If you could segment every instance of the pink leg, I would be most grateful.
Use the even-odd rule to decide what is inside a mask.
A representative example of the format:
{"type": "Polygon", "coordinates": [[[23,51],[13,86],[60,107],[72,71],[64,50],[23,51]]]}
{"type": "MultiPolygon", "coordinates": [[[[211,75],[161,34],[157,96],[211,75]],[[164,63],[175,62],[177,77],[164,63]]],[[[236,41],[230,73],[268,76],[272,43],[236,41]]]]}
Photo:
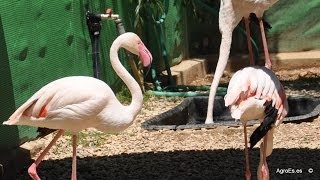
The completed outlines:
{"type": "Polygon", "coordinates": [[[245,151],[246,167],[246,180],[250,180],[251,178],[250,166],[249,159],[248,144],[247,140],[247,136],[246,123],[244,123],[244,133],[245,147],[245,151]]]}
{"type": "Polygon", "coordinates": [[[266,135],[263,140],[263,162],[261,170],[262,175],[262,179],[265,180],[269,180],[269,171],[266,159],[267,143],[267,135],[266,135]]]}
{"type": "Polygon", "coordinates": [[[77,151],[76,153],[77,149],[76,151],[77,147],[77,135],[73,135],[72,138],[73,150],[72,165],[72,175],[71,179],[74,180],[78,179],[77,178],[76,167],[76,155],[77,151]]]}
{"type": "Polygon", "coordinates": [[[259,21],[261,33],[263,45],[265,57],[265,67],[267,67],[269,69],[273,68],[272,67],[272,63],[271,62],[269,53],[267,43],[265,34],[264,27],[263,23],[262,18],[259,18],[259,21]]]}
{"type": "Polygon", "coordinates": [[[55,137],[53,139],[49,144],[43,151],[40,155],[35,161],[28,169],[28,172],[30,176],[33,180],[40,180],[39,175],[38,177],[36,169],[37,167],[40,163],[44,157],[48,152],[50,149],[56,142],[59,138],[64,132],[64,130],[59,130],[55,137]]]}
{"type": "Polygon", "coordinates": [[[245,26],[246,30],[247,40],[249,55],[249,60],[250,66],[256,65],[255,64],[254,60],[253,55],[251,40],[251,36],[249,23],[249,21],[250,23],[249,18],[244,18],[245,26]]]}

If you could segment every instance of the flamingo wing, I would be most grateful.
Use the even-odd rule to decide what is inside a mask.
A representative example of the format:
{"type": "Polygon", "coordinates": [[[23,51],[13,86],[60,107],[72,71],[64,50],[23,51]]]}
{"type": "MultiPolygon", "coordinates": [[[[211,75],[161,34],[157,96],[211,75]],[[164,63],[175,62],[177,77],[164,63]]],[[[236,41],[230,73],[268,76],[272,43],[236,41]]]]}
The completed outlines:
{"type": "Polygon", "coordinates": [[[278,79],[274,73],[270,70],[264,67],[259,67],[253,66],[255,67],[248,67],[238,71],[234,74],[229,83],[228,89],[227,93],[225,97],[225,106],[230,106],[235,105],[236,107],[240,103],[252,97],[256,99],[266,100],[262,102],[263,104],[267,101],[272,101],[272,107],[274,107],[278,110],[277,113],[278,117],[277,120],[280,121],[276,123],[277,125],[281,123],[283,118],[285,117],[288,111],[288,106],[285,93],[283,87],[278,79]]]}
{"type": "Polygon", "coordinates": [[[73,121],[68,125],[72,126],[72,123],[82,120],[90,120],[102,111],[114,95],[109,87],[101,81],[88,77],[66,77],[68,78],[63,78],[48,84],[42,88],[37,92],[14,112],[11,116],[8,121],[4,122],[4,124],[11,125],[31,125],[43,127],[54,128],[54,129],[69,123],[65,121],[73,121]]]}
{"type": "Polygon", "coordinates": [[[255,129],[250,138],[250,144],[251,148],[261,139],[262,139],[273,126],[274,125],[279,125],[288,112],[288,106],[284,90],[280,82],[274,73],[270,70],[264,67],[248,67],[236,72],[230,81],[227,94],[225,97],[225,106],[231,106],[232,117],[245,120],[256,118],[257,119],[263,118],[263,120],[258,128],[255,129]]]}

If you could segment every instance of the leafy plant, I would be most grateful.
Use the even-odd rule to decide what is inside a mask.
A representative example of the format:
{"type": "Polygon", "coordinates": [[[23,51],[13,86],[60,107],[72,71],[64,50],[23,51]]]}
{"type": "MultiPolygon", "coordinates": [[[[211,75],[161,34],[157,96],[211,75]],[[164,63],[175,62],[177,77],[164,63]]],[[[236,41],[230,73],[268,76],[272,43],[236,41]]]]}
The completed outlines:
{"type": "Polygon", "coordinates": [[[134,27],[138,34],[143,33],[142,31],[145,27],[145,20],[151,20],[154,22],[158,20],[159,16],[161,16],[162,15],[164,11],[163,2],[162,0],[130,0],[130,3],[135,4],[136,4],[135,13],[134,27]]]}
{"type": "Polygon", "coordinates": [[[127,104],[129,104],[131,101],[131,94],[128,88],[127,88],[124,84],[116,94],[117,99],[122,103],[127,104]]]}
{"type": "MultiPolygon", "coordinates": [[[[123,85],[121,88],[116,94],[117,99],[122,103],[127,104],[129,104],[131,102],[131,98],[132,98],[131,94],[128,88],[126,87],[128,86],[123,85]]],[[[143,101],[145,102],[149,100],[153,95],[149,93],[144,93],[143,96],[143,101]]]]}
{"type": "MultiPolygon", "coordinates": [[[[108,136],[110,136],[110,134],[102,133],[104,132],[97,131],[93,130],[95,131],[82,131],[77,134],[78,142],[78,144],[83,146],[85,147],[94,146],[98,147],[102,145],[104,145],[103,144],[108,136]]],[[[71,140],[72,134],[72,133],[68,132],[65,132],[65,136],[68,136],[71,140]]],[[[71,141],[68,142],[71,144],[71,141]]]]}

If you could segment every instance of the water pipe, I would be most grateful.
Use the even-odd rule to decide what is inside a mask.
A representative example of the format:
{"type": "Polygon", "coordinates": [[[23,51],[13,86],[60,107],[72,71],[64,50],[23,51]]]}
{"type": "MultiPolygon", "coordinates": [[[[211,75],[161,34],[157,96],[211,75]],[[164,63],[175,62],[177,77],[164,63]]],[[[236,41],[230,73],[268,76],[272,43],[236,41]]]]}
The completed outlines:
{"type": "MultiPolygon", "coordinates": [[[[207,96],[209,95],[209,91],[204,93],[203,91],[202,93],[191,91],[180,92],[164,91],[153,91],[149,90],[145,93],[157,96],[177,97],[186,97],[203,96],[207,96]]],[[[223,87],[218,87],[217,91],[216,96],[225,96],[227,91],[226,92],[227,88],[223,87]]]]}
{"type": "MultiPolygon", "coordinates": [[[[154,20],[156,27],[154,30],[155,34],[159,34],[160,48],[161,55],[164,61],[166,70],[168,77],[169,86],[162,88],[156,76],[156,72],[155,68],[152,68],[152,78],[154,82],[155,88],[156,90],[152,91],[148,91],[149,94],[152,94],[158,96],[178,96],[182,97],[199,96],[203,96],[208,95],[208,91],[209,91],[210,90],[210,86],[199,86],[177,85],[173,85],[175,84],[172,76],[169,62],[168,58],[168,54],[166,48],[164,38],[163,24],[166,17],[165,13],[164,13],[160,16],[159,20],[154,20]],[[204,92],[195,92],[197,91],[207,91],[207,92],[203,93],[204,92]]],[[[225,95],[226,89],[227,88],[219,87],[217,91],[217,95],[225,95]]],[[[153,16],[149,7],[147,10],[149,17],[153,16]]],[[[169,5],[167,1],[166,2],[165,6],[168,7],[169,5]]],[[[153,19],[155,18],[150,18],[153,19]]]]}
{"type": "MultiPolygon", "coordinates": [[[[162,57],[164,61],[166,70],[167,72],[169,85],[173,86],[175,83],[173,79],[170,67],[167,50],[166,47],[164,39],[165,39],[164,36],[163,24],[166,18],[166,13],[163,13],[158,20],[155,21],[157,29],[156,27],[156,29],[159,34],[160,44],[160,49],[162,57]]],[[[169,1],[165,1],[164,4],[166,10],[168,9],[169,5],[169,1]]]]}
{"type": "Polygon", "coordinates": [[[92,48],[92,57],[93,63],[94,77],[98,79],[100,79],[100,58],[99,53],[100,55],[99,44],[99,40],[101,28],[101,23],[100,25],[101,18],[92,13],[88,11],[86,14],[86,20],[90,35],[91,42],[92,48]]]}
{"type": "MultiPolygon", "coordinates": [[[[105,14],[91,14],[97,19],[99,19],[99,24],[101,20],[111,20],[115,22],[116,24],[117,30],[119,35],[120,35],[126,32],[121,19],[119,15],[117,14],[113,14],[112,9],[107,9],[105,14]]],[[[139,71],[136,66],[136,64],[132,56],[128,51],[126,54],[129,60],[129,63],[132,70],[133,75],[135,79],[138,83],[142,91],[144,92],[145,90],[144,91],[143,81],[140,75],[139,71]]],[[[93,52],[93,56],[96,56],[100,54],[94,53],[93,52]]],[[[97,58],[99,57],[95,57],[95,59],[97,58]]]]}

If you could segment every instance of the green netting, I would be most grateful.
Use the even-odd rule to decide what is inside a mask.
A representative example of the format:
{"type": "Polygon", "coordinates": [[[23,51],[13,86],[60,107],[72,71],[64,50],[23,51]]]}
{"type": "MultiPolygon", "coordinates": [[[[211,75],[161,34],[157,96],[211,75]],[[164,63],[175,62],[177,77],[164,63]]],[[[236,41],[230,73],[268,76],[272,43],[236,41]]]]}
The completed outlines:
{"type": "Polygon", "coordinates": [[[268,34],[267,33],[270,51],[277,52],[303,51],[305,50],[320,49],[320,24],[318,20],[319,19],[320,5],[320,0],[311,0],[307,1],[303,0],[297,0],[293,2],[287,1],[279,1],[265,14],[267,19],[271,24],[272,28],[268,34]]]}
{"type": "MultiPolygon", "coordinates": [[[[5,38],[5,43],[1,43],[1,46],[6,45],[9,62],[2,61],[0,66],[6,66],[10,72],[2,73],[1,76],[12,76],[6,79],[6,84],[12,84],[12,90],[13,96],[6,96],[6,98],[14,98],[14,102],[7,104],[1,103],[1,106],[13,106],[17,107],[25,101],[36,91],[45,84],[58,78],[70,75],[91,75],[90,60],[88,53],[89,43],[85,35],[82,20],[84,17],[78,2],[72,2],[58,3],[42,1],[32,1],[32,2],[25,0],[21,1],[1,1],[1,15],[5,38]]],[[[36,136],[36,128],[24,126],[19,126],[19,139],[23,141],[36,136]]],[[[13,136],[6,140],[2,135],[1,139],[6,142],[0,144],[11,144],[12,138],[18,138],[13,136]]],[[[6,111],[7,116],[14,111],[6,111]]],[[[2,117],[2,121],[6,120],[8,117],[2,117]]]]}
{"type": "MultiPolygon", "coordinates": [[[[9,59],[7,55],[7,51],[4,39],[4,32],[3,32],[1,16],[0,17],[0,56],[1,61],[0,72],[1,77],[0,86],[0,101],[1,107],[0,118],[1,120],[5,119],[15,110],[14,101],[13,91],[11,79],[11,74],[9,64],[9,59]]],[[[1,150],[9,148],[18,144],[19,142],[19,133],[18,128],[13,126],[11,127],[0,126],[0,131],[1,135],[0,142],[0,148],[1,150]]]]}
{"type": "MultiPolygon", "coordinates": [[[[318,19],[320,8],[320,0],[314,0],[307,1],[301,0],[297,0],[293,2],[289,1],[279,1],[265,13],[264,18],[271,24],[272,28],[267,34],[268,45],[270,52],[286,52],[310,50],[320,48],[320,26],[316,19],[318,19]]],[[[196,4],[196,11],[198,16],[195,18],[192,11],[187,11],[188,15],[188,25],[189,49],[190,55],[195,56],[205,54],[218,54],[221,36],[218,27],[218,14],[209,11],[198,4],[202,2],[219,12],[219,1],[198,0],[196,4]],[[203,42],[208,40],[208,45],[204,48],[203,42]]],[[[246,37],[237,29],[234,30],[231,53],[247,53],[246,37]]],[[[252,36],[258,46],[260,51],[263,52],[259,27],[257,24],[251,23],[251,30],[252,36]]],[[[244,23],[238,24],[244,29],[244,23]]]]}
{"type": "Polygon", "coordinates": [[[174,1],[169,1],[169,4],[166,16],[165,25],[165,40],[169,56],[169,60],[171,65],[175,65],[181,62],[181,60],[185,57],[187,52],[186,51],[187,44],[186,37],[186,30],[185,26],[186,24],[186,20],[185,15],[186,9],[179,4],[174,1]]]}

